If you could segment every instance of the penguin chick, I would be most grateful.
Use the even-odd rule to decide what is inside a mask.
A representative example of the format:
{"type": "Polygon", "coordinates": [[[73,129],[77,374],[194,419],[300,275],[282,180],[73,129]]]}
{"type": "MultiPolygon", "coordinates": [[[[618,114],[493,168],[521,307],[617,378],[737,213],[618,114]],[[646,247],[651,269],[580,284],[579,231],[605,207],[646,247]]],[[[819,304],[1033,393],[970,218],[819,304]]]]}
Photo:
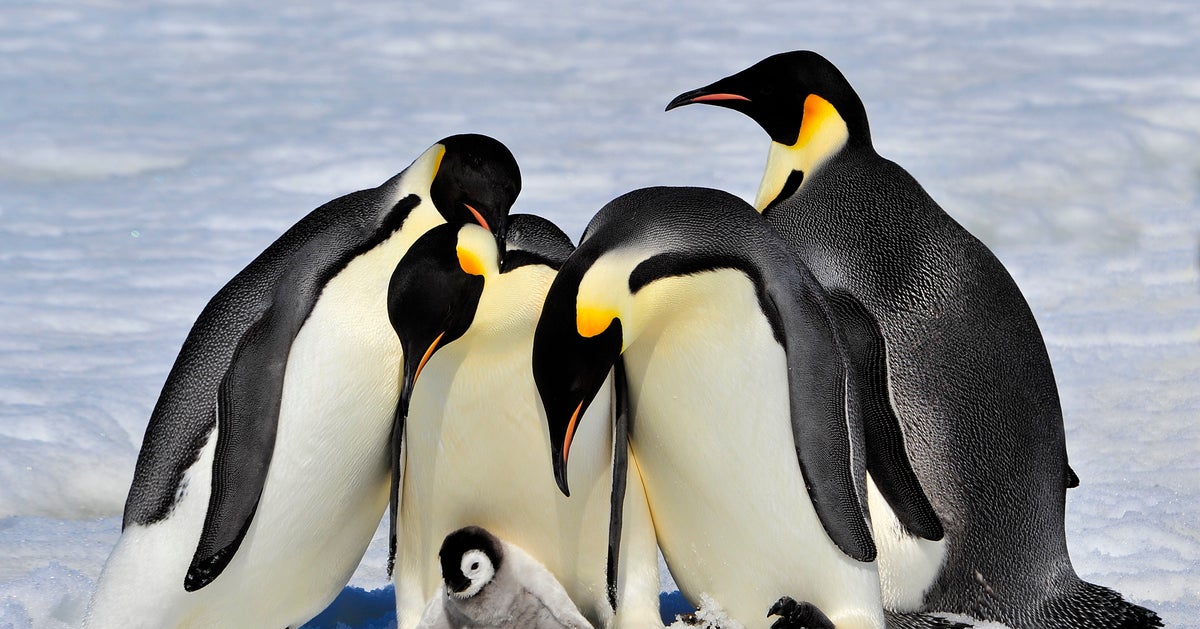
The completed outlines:
{"type": "Polygon", "coordinates": [[[443,582],[442,587],[426,608],[418,627],[422,629],[474,629],[497,628],[548,629],[591,629],[592,625],[584,618],[549,571],[519,547],[501,540],[482,527],[468,526],[451,533],[444,540],[439,553],[443,582]]]}

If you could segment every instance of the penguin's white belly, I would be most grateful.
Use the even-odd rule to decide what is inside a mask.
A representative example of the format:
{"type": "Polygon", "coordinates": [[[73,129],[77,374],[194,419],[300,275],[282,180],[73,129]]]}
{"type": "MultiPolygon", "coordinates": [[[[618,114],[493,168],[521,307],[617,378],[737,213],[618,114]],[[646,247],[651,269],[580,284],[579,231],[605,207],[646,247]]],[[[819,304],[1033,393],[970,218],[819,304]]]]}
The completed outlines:
{"type": "Polygon", "coordinates": [[[292,345],[287,367],[275,446],[260,502],[251,526],[238,551],[223,574],[208,587],[220,605],[206,606],[195,620],[217,626],[241,617],[254,626],[283,626],[308,619],[328,605],[352,575],[382,517],[388,500],[391,427],[398,395],[401,349],[386,317],[386,273],[382,273],[382,251],[374,251],[350,262],[365,267],[376,261],[378,269],[348,268],[329,283],[292,345]],[[269,588],[246,587],[256,583],[271,583],[269,588]]]}
{"type": "Polygon", "coordinates": [[[200,536],[210,496],[216,433],[210,436],[197,462],[186,472],[180,500],[166,519],[148,526],[131,526],[123,535],[106,566],[89,627],[129,626],[164,627],[284,627],[308,620],[329,604],[353,573],[381,519],[388,500],[390,430],[398,394],[401,348],[387,319],[386,284],[401,248],[395,238],[354,260],[328,284],[291,346],[283,386],[275,444],[260,500],[251,525],[229,565],[211,584],[193,593],[183,591],[183,580],[200,536]]]}
{"type": "Polygon", "coordinates": [[[840,627],[883,627],[878,578],[874,564],[858,562],[842,553],[827,536],[808,497],[798,463],[791,429],[785,354],[776,341],[749,282],[732,270],[690,277],[691,285],[719,294],[708,302],[721,305],[675,317],[668,326],[644,331],[625,352],[633,403],[634,431],[630,439],[640,467],[661,548],[676,581],[692,601],[707,593],[733,618],[748,627],[768,627],[767,609],[784,594],[816,605],[840,627]]]}
{"type": "Polygon", "coordinates": [[[579,426],[570,463],[571,498],[561,495],[554,480],[546,422],[530,370],[529,345],[478,347],[465,338],[435,354],[426,366],[414,392],[406,432],[406,460],[402,498],[397,579],[399,628],[415,626],[427,601],[437,593],[441,580],[437,552],[445,535],[463,526],[477,525],[526,550],[557,577],[574,601],[593,622],[611,612],[606,609],[605,573],[611,469],[610,388],[605,386],[579,426]]]}

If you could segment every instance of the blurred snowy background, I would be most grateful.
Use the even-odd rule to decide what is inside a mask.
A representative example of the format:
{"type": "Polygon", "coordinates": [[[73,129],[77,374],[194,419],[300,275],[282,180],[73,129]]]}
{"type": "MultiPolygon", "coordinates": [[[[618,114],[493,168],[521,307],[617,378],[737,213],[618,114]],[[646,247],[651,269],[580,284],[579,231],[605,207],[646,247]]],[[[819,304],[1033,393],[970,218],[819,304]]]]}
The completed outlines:
{"type": "MultiPolygon", "coordinates": [[[[1200,627],[1200,287],[1200,12],[1191,0],[1143,0],[1133,3],[1031,1],[820,3],[773,2],[572,4],[534,1],[328,3],[272,7],[232,2],[0,1],[0,627],[75,627],[119,527],[119,517],[146,421],[174,356],[196,315],[217,289],[302,215],[332,197],[383,182],[440,137],[464,131],[488,133],[508,144],[521,164],[526,187],[513,211],[543,213],[576,237],[602,203],[635,187],[660,184],[717,186],[752,200],[765,158],[767,138],[748,118],[707,107],[662,113],[669,99],[780,51],[805,48],[821,51],[844,71],[867,104],[877,149],[911,171],[946,209],[993,248],[1022,286],[1045,333],[1062,394],[1071,463],[1083,481],[1068,497],[1067,537],[1078,572],[1160,612],[1170,627],[1200,627]]],[[[384,586],[385,540],[379,534],[352,583],[368,590],[384,586]]]]}

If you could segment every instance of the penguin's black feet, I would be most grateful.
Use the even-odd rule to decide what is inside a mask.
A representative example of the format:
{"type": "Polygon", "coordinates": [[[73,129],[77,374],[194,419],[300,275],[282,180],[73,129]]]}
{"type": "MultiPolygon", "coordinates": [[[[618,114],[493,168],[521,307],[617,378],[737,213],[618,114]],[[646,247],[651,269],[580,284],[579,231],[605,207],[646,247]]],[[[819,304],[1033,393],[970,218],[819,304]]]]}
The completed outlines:
{"type": "Polygon", "coordinates": [[[798,602],[788,596],[784,596],[774,603],[768,612],[768,617],[777,616],[781,617],[772,624],[772,629],[835,629],[834,625],[827,616],[814,605],[807,602],[798,602]]]}

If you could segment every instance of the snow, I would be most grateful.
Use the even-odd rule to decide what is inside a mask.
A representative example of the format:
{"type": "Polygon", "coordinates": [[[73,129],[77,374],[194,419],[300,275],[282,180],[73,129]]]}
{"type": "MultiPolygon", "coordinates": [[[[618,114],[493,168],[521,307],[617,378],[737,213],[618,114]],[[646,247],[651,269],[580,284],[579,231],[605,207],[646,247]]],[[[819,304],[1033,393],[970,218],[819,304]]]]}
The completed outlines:
{"type": "MultiPolygon", "coordinates": [[[[948,211],[995,249],[1026,293],[1044,331],[1062,394],[1071,462],[1084,484],[1068,494],[1068,542],[1078,572],[1158,611],[1172,627],[1200,627],[1200,386],[1200,35],[1200,14],[1189,0],[1114,3],[1023,0],[837,3],[562,3],[527,1],[254,5],[228,2],[0,1],[0,627],[74,627],[112,543],[146,420],[179,345],[208,297],[285,229],[326,199],[383,182],[440,137],[466,130],[491,134],[510,146],[522,167],[526,186],[514,211],[542,213],[576,236],[602,203],[632,188],[659,184],[712,186],[752,199],[765,157],[767,137],[745,117],[700,106],[662,113],[669,99],[783,50],[813,48],[840,65],[867,103],[876,147],[913,173],[948,211]]],[[[384,539],[379,534],[351,584],[368,592],[384,587],[384,539]]]]}

